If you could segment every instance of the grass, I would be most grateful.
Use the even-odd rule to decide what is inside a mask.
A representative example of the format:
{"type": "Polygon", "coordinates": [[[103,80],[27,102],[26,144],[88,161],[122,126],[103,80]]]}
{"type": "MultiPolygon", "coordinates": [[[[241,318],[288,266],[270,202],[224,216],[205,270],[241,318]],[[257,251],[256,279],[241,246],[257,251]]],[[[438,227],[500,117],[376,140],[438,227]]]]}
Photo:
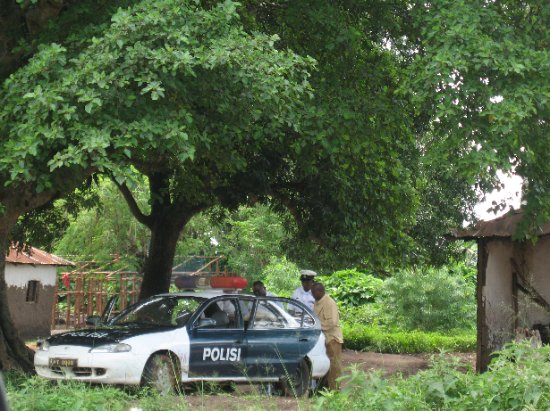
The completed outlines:
{"type": "Polygon", "coordinates": [[[192,394],[183,393],[179,395],[160,396],[147,389],[141,388],[125,388],[107,385],[93,385],[72,381],[52,381],[36,376],[30,377],[22,373],[6,372],[4,376],[10,411],[58,411],[62,410],[81,411],[151,411],[222,410],[238,409],[243,410],[275,410],[289,407],[301,410],[310,409],[311,400],[269,396],[265,394],[265,389],[261,386],[251,384],[240,388],[236,394],[228,394],[216,383],[196,384],[196,391],[192,394]]]}
{"type": "Polygon", "coordinates": [[[365,373],[354,369],[343,377],[343,389],[339,392],[325,392],[315,398],[296,400],[291,398],[271,397],[259,393],[256,386],[250,386],[250,392],[239,392],[235,395],[215,394],[216,387],[205,383],[204,390],[194,395],[185,395],[161,397],[143,389],[129,390],[108,386],[94,386],[73,382],[50,382],[44,379],[13,373],[5,374],[10,410],[48,410],[89,410],[93,411],[114,410],[159,410],[178,411],[191,409],[196,410],[275,410],[282,409],[347,411],[352,410],[454,410],[472,411],[481,409],[488,410],[529,410],[550,409],[550,347],[535,349],[526,345],[511,345],[494,357],[489,373],[477,374],[470,368],[464,370],[464,363],[450,361],[448,356],[434,356],[432,367],[410,377],[396,376],[383,378],[380,372],[365,373]]]}

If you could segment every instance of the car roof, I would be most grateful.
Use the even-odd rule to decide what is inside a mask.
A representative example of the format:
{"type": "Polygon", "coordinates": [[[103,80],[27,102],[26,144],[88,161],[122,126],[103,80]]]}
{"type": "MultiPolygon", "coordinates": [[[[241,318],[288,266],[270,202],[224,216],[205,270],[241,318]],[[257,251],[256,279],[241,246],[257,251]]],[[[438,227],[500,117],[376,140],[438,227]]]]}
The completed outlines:
{"type": "Polygon", "coordinates": [[[180,296],[185,297],[189,296],[191,297],[208,298],[206,299],[222,296],[241,296],[256,297],[252,294],[244,293],[236,292],[238,291],[232,292],[227,292],[223,290],[208,290],[204,291],[182,291],[167,293],[159,294],[155,296],[180,296]]]}

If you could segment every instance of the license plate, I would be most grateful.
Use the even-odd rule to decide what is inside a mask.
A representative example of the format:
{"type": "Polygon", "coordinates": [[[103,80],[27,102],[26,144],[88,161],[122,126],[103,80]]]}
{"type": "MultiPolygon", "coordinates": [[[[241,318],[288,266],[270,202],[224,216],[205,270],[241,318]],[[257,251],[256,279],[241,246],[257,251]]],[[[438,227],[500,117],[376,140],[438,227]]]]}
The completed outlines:
{"type": "Polygon", "coordinates": [[[50,358],[49,361],[49,367],[70,367],[72,368],[77,367],[77,359],[57,358],[50,358]]]}

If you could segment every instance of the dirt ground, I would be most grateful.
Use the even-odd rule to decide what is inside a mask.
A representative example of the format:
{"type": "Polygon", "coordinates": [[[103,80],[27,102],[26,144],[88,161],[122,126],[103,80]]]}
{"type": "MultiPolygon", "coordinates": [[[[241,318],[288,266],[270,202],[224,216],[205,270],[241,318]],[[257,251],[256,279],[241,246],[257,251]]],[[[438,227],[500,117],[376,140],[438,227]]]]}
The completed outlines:
{"type": "MultiPolygon", "coordinates": [[[[191,410],[222,410],[226,411],[235,410],[299,410],[304,411],[312,409],[312,399],[298,399],[264,395],[250,395],[260,393],[260,387],[248,385],[244,386],[238,386],[234,394],[203,395],[194,394],[184,397],[191,410]]],[[[385,354],[370,352],[361,352],[350,350],[344,350],[342,359],[345,370],[349,374],[350,368],[357,367],[366,372],[374,370],[381,370],[384,376],[389,376],[400,373],[406,377],[428,368],[431,355],[426,354],[408,355],[385,354]]],[[[468,364],[475,368],[475,353],[451,353],[446,355],[459,358],[464,364],[468,364]]]]}

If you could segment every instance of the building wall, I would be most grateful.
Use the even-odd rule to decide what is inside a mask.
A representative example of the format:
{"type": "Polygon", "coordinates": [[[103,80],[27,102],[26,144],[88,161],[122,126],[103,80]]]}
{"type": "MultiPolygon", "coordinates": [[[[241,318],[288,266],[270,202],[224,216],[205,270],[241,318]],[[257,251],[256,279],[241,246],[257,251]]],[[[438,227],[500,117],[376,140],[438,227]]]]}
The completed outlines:
{"type": "Polygon", "coordinates": [[[500,349],[506,343],[512,341],[516,336],[516,327],[533,329],[535,324],[550,325],[550,312],[540,306],[515,283],[515,278],[522,277],[550,305],[550,236],[539,237],[535,244],[529,242],[523,243],[514,242],[510,239],[489,239],[478,243],[483,252],[479,255],[483,257],[484,264],[478,267],[478,281],[481,281],[481,294],[478,294],[478,361],[477,368],[480,372],[485,370],[490,360],[490,353],[500,349]]]}
{"type": "Polygon", "coordinates": [[[515,317],[512,284],[512,265],[510,260],[514,251],[513,244],[510,240],[502,239],[496,239],[486,243],[487,251],[487,262],[485,274],[485,283],[482,287],[482,304],[484,305],[486,334],[487,341],[485,343],[489,353],[499,349],[507,342],[513,338],[515,317]]]}
{"type": "Polygon", "coordinates": [[[22,339],[32,339],[41,336],[49,336],[50,334],[52,308],[55,296],[56,272],[56,266],[47,266],[23,264],[13,264],[7,263],[5,277],[7,286],[8,298],[8,303],[11,315],[22,339]],[[36,302],[26,302],[28,285],[29,281],[38,281],[37,294],[36,302]]]}
{"type": "MultiPolygon", "coordinates": [[[[541,238],[534,244],[530,244],[525,247],[524,255],[525,260],[524,277],[549,304],[550,302],[550,237],[546,236],[541,238]]],[[[535,324],[550,324],[550,314],[538,304],[534,303],[531,299],[526,297],[523,293],[519,293],[518,316],[518,326],[531,328],[535,324]]]]}

